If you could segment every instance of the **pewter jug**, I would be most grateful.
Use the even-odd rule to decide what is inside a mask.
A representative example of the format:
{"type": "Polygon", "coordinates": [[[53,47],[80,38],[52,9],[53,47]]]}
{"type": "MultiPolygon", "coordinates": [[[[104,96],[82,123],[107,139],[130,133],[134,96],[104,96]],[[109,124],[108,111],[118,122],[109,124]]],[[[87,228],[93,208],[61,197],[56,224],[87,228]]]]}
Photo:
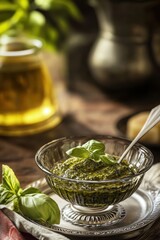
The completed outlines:
{"type": "Polygon", "coordinates": [[[130,89],[132,88],[141,86],[153,80],[160,71],[159,69],[160,61],[160,23],[159,19],[160,1],[156,0],[134,0],[95,0],[94,5],[100,28],[100,33],[91,51],[89,58],[89,62],[92,73],[96,81],[107,89],[112,90],[130,89]]]}

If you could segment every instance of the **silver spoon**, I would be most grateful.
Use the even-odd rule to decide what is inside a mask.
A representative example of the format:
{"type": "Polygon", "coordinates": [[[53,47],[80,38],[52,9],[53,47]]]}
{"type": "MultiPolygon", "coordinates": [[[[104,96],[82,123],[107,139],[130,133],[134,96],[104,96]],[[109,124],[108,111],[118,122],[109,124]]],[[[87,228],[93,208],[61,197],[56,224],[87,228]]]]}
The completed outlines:
{"type": "Polygon", "coordinates": [[[129,145],[123,153],[119,159],[118,162],[119,163],[123,160],[126,155],[136,142],[152,128],[160,121],[160,105],[157,106],[151,110],[147,119],[140,131],[137,135],[129,145]]]}

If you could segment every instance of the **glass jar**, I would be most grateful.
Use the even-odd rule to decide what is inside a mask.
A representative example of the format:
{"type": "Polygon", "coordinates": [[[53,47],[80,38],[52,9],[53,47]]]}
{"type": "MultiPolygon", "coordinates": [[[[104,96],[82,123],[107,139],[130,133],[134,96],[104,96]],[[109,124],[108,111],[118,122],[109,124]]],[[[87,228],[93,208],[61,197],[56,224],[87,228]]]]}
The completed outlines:
{"type": "Polygon", "coordinates": [[[40,132],[55,126],[60,122],[61,118],[55,91],[55,87],[41,53],[42,45],[41,41],[37,40],[20,39],[14,38],[1,40],[0,45],[0,135],[9,135],[14,136],[32,134],[40,132]]]}

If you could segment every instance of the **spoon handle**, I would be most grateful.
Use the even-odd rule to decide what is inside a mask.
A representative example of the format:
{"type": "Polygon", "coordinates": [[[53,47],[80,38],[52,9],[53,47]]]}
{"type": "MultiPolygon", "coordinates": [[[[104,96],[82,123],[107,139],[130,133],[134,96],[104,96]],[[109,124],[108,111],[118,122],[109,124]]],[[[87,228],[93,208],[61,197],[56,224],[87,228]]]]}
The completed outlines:
{"type": "Polygon", "coordinates": [[[157,106],[151,110],[149,115],[146,121],[140,131],[130,144],[126,149],[121,156],[118,161],[118,163],[120,163],[124,157],[125,157],[128,152],[136,142],[152,128],[160,121],[160,105],[157,106]]]}

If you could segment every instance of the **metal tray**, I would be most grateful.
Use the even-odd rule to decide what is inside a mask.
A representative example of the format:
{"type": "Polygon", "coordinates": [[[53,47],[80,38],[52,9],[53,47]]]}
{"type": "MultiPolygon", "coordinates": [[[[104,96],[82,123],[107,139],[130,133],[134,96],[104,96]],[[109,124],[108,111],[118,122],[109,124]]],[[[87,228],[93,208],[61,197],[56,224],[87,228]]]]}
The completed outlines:
{"type": "MultiPolygon", "coordinates": [[[[77,226],[65,221],[62,218],[59,225],[44,225],[52,231],[58,232],[66,235],[92,237],[104,237],[109,240],[114,239],[127,239],[135,237],[142,234],[151,227],[156,220],[160,215],[160,163],[158,163],[152,166],[152,167],[145,175],[142,183],[138,190],[130,197],[124,201],[120,203],[125,209],[127,214],[125,218],[120,222],[111,226],[107,227],[97,227],[93,228],[77,226]]],[[[56,195],[56,194],[52,193],[46,182],[44,178],[30,184],[30,186],[37,187],[47,194],[51,196],[58,204],[61,210],[67,202],[56,195]]]]}

